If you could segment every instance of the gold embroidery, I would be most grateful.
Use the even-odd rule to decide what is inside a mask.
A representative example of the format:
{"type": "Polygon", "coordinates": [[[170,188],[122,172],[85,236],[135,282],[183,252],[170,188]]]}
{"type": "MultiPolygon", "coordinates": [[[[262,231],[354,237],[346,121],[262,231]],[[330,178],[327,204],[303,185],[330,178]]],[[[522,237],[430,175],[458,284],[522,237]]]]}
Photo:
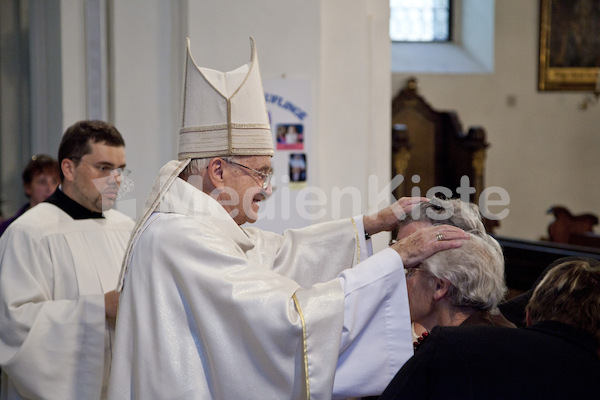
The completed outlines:
{"type": "Polygon", "coordinates": [[[354,218],[351,218],[355,233],[357,245],[357,263],[361,262],[360,261],[360,240],[357,227],[356,224],[354,220],[354,218]]]}
{"type": "Polygon", "coordinates": [[[256,51],[255,42],[253,37],[250,37],[251,45],[251,59],[250,66],[243,81],[229,98],[231,100],[241,89],[249,78],[253,71],[255,63],[256,55],[256,51]]]}
{"type": "Polygon", "coordinates": [[[227,98],[227,122],[228,142],[228,147],[230,154],[233,148],[232,138],[231,119],[231,100],[227,98]]]}
{"type": "Polygon", "coordinates": [[[216,125],[193,126],[184,127],[180,128],[180,134],[189,133],[201,132],[214,131],[219,131],[226,130],[227,128],[227,124],[220,124],[216,125]]]}
{"type": "Polygon", "coordinates": [[[270,132],[271,127],[267,124],[248,124],[232,123],[231,126],[236,129],[262,129],[269,130],[270,132]]]}
{"type": "Polygon", "coordinates": [[[298,300],[295,293],[293,297],[294,302],[299,314],[301,321],[303,333],[303,355],[304,365],[306,380],[305,384],[306,386],[307,400],[310,400],[310,388],[308,370],[308,361],[307,348],[306,333],[306,329],[305,320],[298,300]]]}
{"type": "Polygon", "coordinates": [[[180,129],[180,134],[191,133],[209,132],[218,131],[224,131],[229,128],[241,130],[248,129],[262,129],[270,131],[270,126],[267,124],[249,124],[231,123],[229,127],[227,124],[212,125],[198,126],[194,126],[184,127],[180,129]]]}

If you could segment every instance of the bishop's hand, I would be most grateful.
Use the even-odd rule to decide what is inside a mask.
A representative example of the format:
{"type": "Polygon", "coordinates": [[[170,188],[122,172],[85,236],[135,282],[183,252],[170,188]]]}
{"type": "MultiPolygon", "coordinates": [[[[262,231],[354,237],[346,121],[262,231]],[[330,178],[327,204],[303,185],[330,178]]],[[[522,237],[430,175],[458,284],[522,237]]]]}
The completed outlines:
{"type": "Polygon", "coordinates": [[[364,216],[363,219],[365,233],[372,235],[384,231],[391,231],[399,225],[400,221],[404,219],[407,214],[419,203],[429,201],[429,199],[424,197],[402,197],[391,205],[370,216],[364,216]]]}
{"type": "Polygon", "coordinates": [[[464,241],[470,238],[469,234],[461,229],[450,225],[439,225],[421,229],[395,243],[391,247],[399,253],[403,261],[405,268],[415,267],[427,258],[439,251],[460,247],[464,241]]]}

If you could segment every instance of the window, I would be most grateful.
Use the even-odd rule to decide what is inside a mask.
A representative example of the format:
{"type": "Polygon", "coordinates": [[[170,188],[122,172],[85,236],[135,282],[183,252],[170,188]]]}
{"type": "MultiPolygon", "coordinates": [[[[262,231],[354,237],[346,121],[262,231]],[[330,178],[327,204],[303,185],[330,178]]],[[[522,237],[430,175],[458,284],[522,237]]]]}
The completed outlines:
{"type": "Polygon", "coordinates": [[[451,0],[390,0],[390,37],[392,41],[399,42],[446,42],[451,41],[451,0]]]}
{"type": "MultiPolygon", "coordinates": [[[[452,21],[448,26],[451,32],[448,41],[438,41],[434,40],[424,41],[398,41],[394,40],[391,44],[391,64],[393,73],[475,74],[486,74],[494,71],[494,38],[495,0],[450,0],[443,2],[449,4],[448,19],[452,21]]],[[[417,5],[417,0],[390,0],[390,10],[397,3],[405,3],[409,6],[417,5]]],[[[408,31],[420,29],[420,25],[425,25],[425,22],[416,22],[416,28],[407,28],[408,31]]],[[[433,4],[438,4],[439,0],[419,1],[433,4]]],[[[391,17],[390,26],[394,23],[391,17]]]]}

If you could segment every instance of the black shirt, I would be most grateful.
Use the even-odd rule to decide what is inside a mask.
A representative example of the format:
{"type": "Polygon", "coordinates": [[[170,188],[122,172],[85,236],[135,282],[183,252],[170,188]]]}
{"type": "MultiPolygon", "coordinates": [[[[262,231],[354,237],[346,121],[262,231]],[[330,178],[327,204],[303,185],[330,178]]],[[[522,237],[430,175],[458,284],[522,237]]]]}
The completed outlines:
{"type": "Polygon", "coordinates": [[[58,187],[55,192],[49,197],[44,201],[54,205],[58,207],[74,219],[77,220],[95,218],[104,218],[104,216],[100,213],[92,211],[86,208],[75,201],[62,192],[58,187]]]}

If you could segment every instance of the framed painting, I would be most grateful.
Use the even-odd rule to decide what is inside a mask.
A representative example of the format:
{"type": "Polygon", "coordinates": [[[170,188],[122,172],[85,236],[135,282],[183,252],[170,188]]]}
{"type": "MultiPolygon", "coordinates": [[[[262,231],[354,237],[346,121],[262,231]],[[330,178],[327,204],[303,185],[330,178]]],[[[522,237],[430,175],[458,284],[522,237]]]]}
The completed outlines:
{"type": "Polygon", "coordinates": [[[540,0],[540,36],[539,59],[539,77],[538,90],[592,91],[600,93],[600,0],[540,0]]]}

